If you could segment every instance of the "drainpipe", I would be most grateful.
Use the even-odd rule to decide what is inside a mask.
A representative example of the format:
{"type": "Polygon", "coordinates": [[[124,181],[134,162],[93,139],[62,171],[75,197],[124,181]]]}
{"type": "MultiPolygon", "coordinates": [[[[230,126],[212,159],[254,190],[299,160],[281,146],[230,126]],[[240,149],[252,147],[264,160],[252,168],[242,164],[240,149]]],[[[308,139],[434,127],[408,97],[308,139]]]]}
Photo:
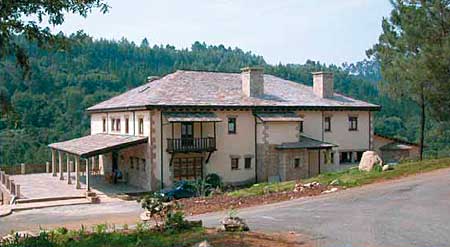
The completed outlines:
{"type": "Polygon", "coordinates": [[[162,111],[160,108],[160,146],[161,164],[160,170],[161,182],[161,189],[165,188],[164,187],[163,178],[163,144],[163,122],[162,124],[163,119],[162,115],[162,111]]]}

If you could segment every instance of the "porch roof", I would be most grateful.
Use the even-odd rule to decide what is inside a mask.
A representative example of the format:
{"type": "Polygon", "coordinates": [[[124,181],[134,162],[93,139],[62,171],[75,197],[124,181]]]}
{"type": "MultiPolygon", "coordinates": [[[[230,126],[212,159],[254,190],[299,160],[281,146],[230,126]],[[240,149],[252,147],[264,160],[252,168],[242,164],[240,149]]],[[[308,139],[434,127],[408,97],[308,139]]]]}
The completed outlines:
{"type": "Polygon", "coordinates": [[[337,147],[337,145],[321,141],[304,136],[301,136],[299,141],[297,142],[283,143],[277,146],[276,148],[279,149],[329,149],[335,147],[337,147]]]}
{"type": "Polygon", "coordinates": [[[264,122],[299,122],[303,121],[303,118],[298,115],[294,112],[265,112],[263,113],[255,113],[256,116],[264,122]]]}
{"type": "Polygon", "coordinates": [[[54,143],[48,145],[50,148],[58,150],[77,155],[83,158],[86,158],[116,150],[125,148],[139,144],[148,142],[148,137],[137,136],[119,135],[105,134],[101,133],[82,137],[62,142],[54,143]]]}
{"type": "Polygon", "coordinates": [[[221,122],[222,120],[215,113],[211,112],[166,112],[164,114],[169,122],[221,122]]]}

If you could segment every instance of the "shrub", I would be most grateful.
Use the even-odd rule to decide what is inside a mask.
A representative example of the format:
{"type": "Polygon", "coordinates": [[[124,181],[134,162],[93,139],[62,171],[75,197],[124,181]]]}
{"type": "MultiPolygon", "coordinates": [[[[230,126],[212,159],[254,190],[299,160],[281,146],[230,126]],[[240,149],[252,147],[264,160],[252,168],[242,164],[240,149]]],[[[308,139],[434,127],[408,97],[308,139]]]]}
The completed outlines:
{"type": "Polygon", "coordinates": [[[223,186],[222,180],[220,176],[214,173],[209,173],[205,178],[205,182],[211,186],[213,188],[222,188],[223,186]]]}
{"type": "Polygon", "coordinates": [[[141,201],[141,206],[149,212],[149,216],[153,219],[155,223],[155,227],[158,229],[163,230],[164,226],[160,223],[166,223],[168,216],[172,214],[176,211],[180,209],[180,205],[175,201],[166,202],[164,197],[158,193],[154,193],[144,197],[141,201]]]}

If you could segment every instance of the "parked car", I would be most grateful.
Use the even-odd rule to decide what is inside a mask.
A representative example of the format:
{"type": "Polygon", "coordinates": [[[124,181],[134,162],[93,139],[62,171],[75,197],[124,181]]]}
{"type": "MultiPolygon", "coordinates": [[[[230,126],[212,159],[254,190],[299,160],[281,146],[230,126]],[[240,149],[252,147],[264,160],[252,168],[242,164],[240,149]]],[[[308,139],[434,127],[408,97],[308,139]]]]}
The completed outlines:
{"type": "Polygon", "coordinates": [[[187,181],[180,181],[172,188],[165,189],[161,190],[161,195],[168,199],[169,200],[194,197],[197,193],[195,188],[192,184],[187,181]]]}

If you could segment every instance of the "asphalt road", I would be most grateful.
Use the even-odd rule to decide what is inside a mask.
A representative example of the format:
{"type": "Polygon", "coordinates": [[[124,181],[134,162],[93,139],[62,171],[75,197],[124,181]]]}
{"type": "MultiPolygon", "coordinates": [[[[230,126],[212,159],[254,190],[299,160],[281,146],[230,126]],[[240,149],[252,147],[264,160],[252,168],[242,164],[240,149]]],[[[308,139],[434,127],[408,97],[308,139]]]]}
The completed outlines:
{"type": "MultiPolygon", "coordinates": [[[[428,247],[439,247],[450,246],[450,168],[433,172],[382,183],[351,189],[333,194],[310,198],[300,199],[274,204],[238,210],[238,216],[242,217],[247,220],[252,230],[259,230],[269,232],[281,232],[292,231],[299,234],[299,241],[308,238],[308,242],[313,242],[315,246],[345,247],[350,246],[372,246],[403,247],[407,246],[428,247]]],[[[136,222],[142,210],[136,202],[110,202],[97,205],[70,206],[17,212],[12,215],[0,219],[0,235],[6,234],[13,230],[37,230],[41,227],[50,228],[62,225],[78,228],[82,224],[98,224],[107,222],[121,224],[125,223],[130,224],[136,222]]],[[[196,216],[191,219],[202,219],[206,226],[217,227],[219,220],[226,214],[222,212],[196,216]]]]}
{"type": "MultiPolygon", "coordinates": [[[[298,200],[239,210],[238,215],[246,219],[251,229],[269,232],[291,231],[301,234],[301,238],[306,238],[316,246],[338,246],[342,247],[371,246],[403,247],[407,246],[428,247],[439,247],[450,246],[450,169],[446,169],[410,177],[399,180],[380,183],[348,190],[325,196],[298,200]]],[[[217,226],[224,213],[214,213],[195,217],[202,219],[207,226],[217,226]]]]}

